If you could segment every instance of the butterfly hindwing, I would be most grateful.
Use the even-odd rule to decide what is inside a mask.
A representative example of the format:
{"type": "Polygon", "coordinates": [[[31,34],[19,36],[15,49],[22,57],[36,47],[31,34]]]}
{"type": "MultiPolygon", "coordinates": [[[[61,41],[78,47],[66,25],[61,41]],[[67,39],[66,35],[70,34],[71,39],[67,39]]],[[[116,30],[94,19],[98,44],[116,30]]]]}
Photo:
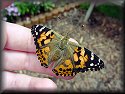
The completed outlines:
{"type": "MultiPolygon", "coordinates": [[[[62,59],[59,61],[60,64],[57,65],[54,69],[52,70],[56,75],[59,75],[59,76],[75,76],[76,75],[76,72],[73,71],[74,65],[73,62],[75,62],[73,61],[73,57],[72,54],[69,54],[73,52],[70,50],[71,49],[70,46],[66,47],[62,53],[62,54],[60,58],[62,59]],[[69,48],[70,48],[70,49],[69,48]]],[[[58,62],[58,61],[57,61],[58,62]]]]}
{"type": "Polygon", "coordinates": [[[63,61],[63,63],[62,63],[58,66],[53,69],[52,71],[58,76],[58,75],[63,76],[74,76],[75,74],[75,72],[73,72],[73,65],[71,59],[66,59],[68,60],[63,61]]]}

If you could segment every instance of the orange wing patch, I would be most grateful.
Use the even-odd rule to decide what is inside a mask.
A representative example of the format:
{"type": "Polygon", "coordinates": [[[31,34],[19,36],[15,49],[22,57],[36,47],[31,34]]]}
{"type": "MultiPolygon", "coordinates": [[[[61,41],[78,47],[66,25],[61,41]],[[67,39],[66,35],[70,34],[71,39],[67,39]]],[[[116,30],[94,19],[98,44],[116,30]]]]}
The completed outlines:
{"type": "Polygon", "coordinates": [[[74,68],[74,72],[79,73],[80,72],[84,72],[89,70],[93,71],[94,69],[96,71],[102,69],[100,68],[104,68],[104,62],[97,56],[89,50],[85,48],[77,47],[74,51],[74,63],[75,67],[74,68]],[[78,57],[78,59],[79,60],[75,61],[77,57],[78,57]],[[77,56],[76,55],[77,53],[77,56]]]}
{"type": "Polygon", "coordinates": [[[87,62],[88,58],[87,54],[86,56],[85,53],[84,49],[80,48],[82,47],[78,47],[76,48],[75,48],[74,52],[73,56],[74,54],[74,64],[76,69],[80,68],[79,69],[86,67],[85,64],[87,62]]]}
{"type": "Polygon", "coordinates": [[[35,25],[33,26],[32,27],[31,31],[34,38],[35,44],[37,49],[39,49],[46,45],[47,44],[51,42],[51,41],[54,37],[54,33],[50,31],[52,30],[48,28],[40,25],[35,25]]]}
{"type": "Polygon", "coordinates": [[[68,59],[64,61],[65,62],[59,65],[60,66],[54,67],[56,68],[52,70],[56,75],[65,76],[74,76],[75,74],[75,72],[73,72],[73,65],[71,60],[69,59],[68,59]]]}
{"type": "Polygon", "coordinates": [[[38,38],[37,43],[38,43],[40,47],[45,45],[51,42],[51,41],[54,37],[54,33],[49,31],[47,33],[43,32],[40,36],[40,38],[38,38]]]}
{"type": "Polygon", "coordinates": [[[47,69],[48,65],[48,57],[50,50],[50,48],[48,47],[44,47],[46,48],[38,49],[37,48],[36,53],[38,57],[38,60],[40,60],[42,66],[46,67],[47,69]]]}

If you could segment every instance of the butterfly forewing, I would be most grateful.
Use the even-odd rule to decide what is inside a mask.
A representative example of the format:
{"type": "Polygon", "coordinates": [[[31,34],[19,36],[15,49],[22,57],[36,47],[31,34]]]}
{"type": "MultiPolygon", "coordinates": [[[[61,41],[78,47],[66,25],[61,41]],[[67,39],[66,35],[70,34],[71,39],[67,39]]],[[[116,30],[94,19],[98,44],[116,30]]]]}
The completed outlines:
{"type": "Polygon", "coordinates": [[[52,51],[55,47],[54,42],[56,45],[56,41],[58,41],[54,39],[56,39],[54,34],[51,30],[51,29],[48,28],[41,25],[36,25],[32,26],[32,27],[31,31],[34,38],[34,40],[36,47],[36,53],[38,57],[38,60],[40,60],[41,65],[45,67],[49,67],[47,66],[52,62],[48,62],[49,56],[51,52],[52,54],[52,51]]]}
{"type": "Polygon", "coordinates": [[[79,72],[85,72],[89,70],[93,71],[94,69],[95,71],[99,70],[104,67],[104,63],[99,57],[89,50],[87,48],[77,47],[74,52],[74,62],[75,66],[74,71],[78,73],[79,72]]]}

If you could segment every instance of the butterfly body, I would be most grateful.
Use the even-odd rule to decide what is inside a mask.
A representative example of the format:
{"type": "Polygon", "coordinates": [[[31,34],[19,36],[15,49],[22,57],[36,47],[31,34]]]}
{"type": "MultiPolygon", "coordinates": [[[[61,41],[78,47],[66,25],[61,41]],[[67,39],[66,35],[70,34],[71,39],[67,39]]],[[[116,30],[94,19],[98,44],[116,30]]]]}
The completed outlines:
{"type": "Polygon", "coordinates": [[[89,50],[86,48],[80,46],[79,44],[69,41],[69,37],[66,35],[67,36],[63,36],[59,34],[53,30],[50,29],[41,25],[34,25],[31,30],[32,34],[33,35],[36,47],[36,53],[38,57],[38,61],[39,59],[42,67],[43,66],[47,68],[53,61],[54,63],[52,70],[57,76],[74,76],[78,73],[80,72],[84,72],[90,70],[95,70],[95,71],[99,70],[104,67],[104,62],[97,56],[89,50]]]}

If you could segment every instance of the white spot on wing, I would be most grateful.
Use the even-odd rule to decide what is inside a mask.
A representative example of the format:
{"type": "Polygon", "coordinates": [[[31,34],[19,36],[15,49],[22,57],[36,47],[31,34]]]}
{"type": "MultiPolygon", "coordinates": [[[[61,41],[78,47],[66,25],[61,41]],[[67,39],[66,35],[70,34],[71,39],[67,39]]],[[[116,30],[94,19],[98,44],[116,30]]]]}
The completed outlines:
{"type": "Polygon", "coordinates": [[[91,69],[89,68],[88,68],[89,70],[91,69]]]}
{"type": "Polygon", "coordinates": [[[39,31],[41,32],[45,27],[43,26],[39,31]]]}
{"type": "Polygon", "coordinates": [[[94,53],[91,53],[91,60],[94,60],[94,53]]]}
{"type": "Polygon", "coordinates": [[[36,25],[35,30],[36,33],[36,28],[40,25],[36,25]]]}
{"type": "Polygon", "coordinates": [[[98,61],[100,62],[100,58],[98,61]]]}
{"type": "Polygon", "coordinates": [[[36,35],[38,35],[38,32],[36,32],[36,35]]]}
{"type": "Polygon", "coordinates": [[[36,26],[36,27],[37,28],[39,25],[36,26]]]}
{"type": "Polygon", "coordinates": [[[91,63],[90,66],[93,66],[95,64],[91,63]]]}

